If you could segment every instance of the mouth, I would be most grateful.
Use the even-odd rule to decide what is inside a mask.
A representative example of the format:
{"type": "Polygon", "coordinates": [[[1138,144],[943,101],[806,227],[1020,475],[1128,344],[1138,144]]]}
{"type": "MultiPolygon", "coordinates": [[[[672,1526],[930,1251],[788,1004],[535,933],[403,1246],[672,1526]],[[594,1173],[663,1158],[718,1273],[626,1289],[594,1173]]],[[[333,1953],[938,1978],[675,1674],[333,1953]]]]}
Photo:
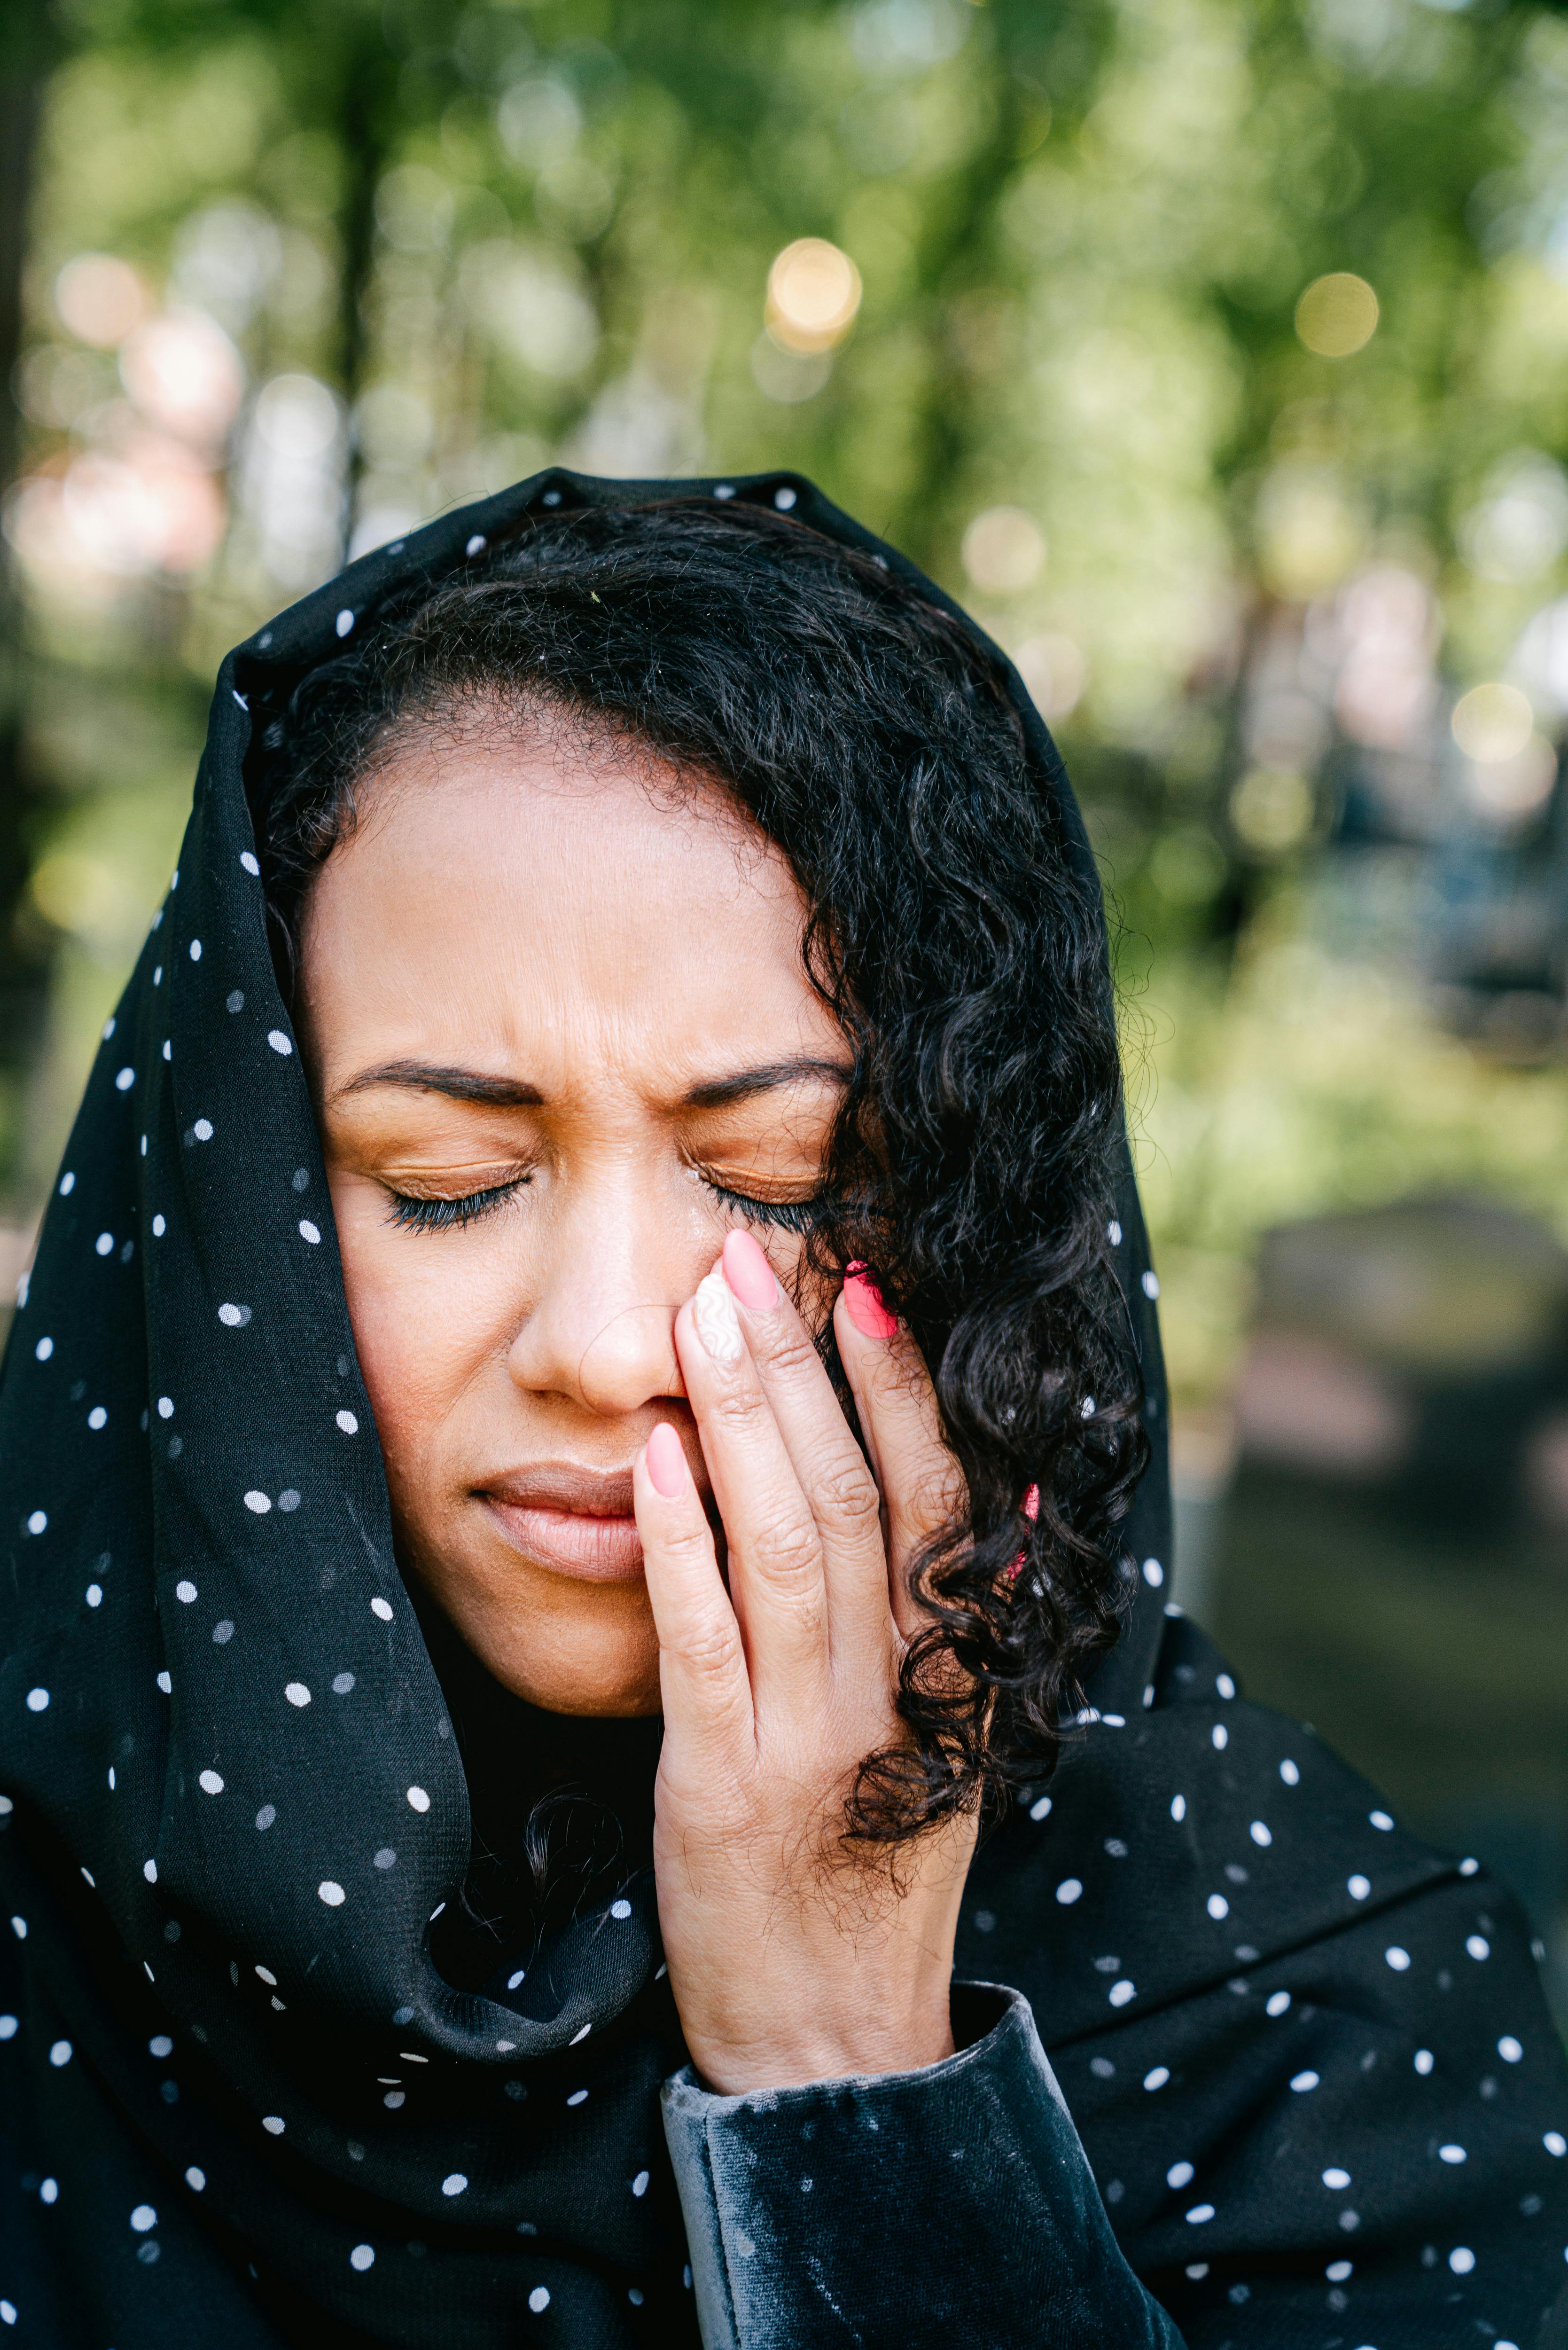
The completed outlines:
{"type": "Polygon", "coordinates": [[[546,1463],[499,1475],[473,1491],[504,1539],[519,1554],[550,1572],[598,1583],[640,1580],[644,1573],[642,1546],[633,1513],[631,1469],[608,1473],[566,1463],[546,1463]]]}

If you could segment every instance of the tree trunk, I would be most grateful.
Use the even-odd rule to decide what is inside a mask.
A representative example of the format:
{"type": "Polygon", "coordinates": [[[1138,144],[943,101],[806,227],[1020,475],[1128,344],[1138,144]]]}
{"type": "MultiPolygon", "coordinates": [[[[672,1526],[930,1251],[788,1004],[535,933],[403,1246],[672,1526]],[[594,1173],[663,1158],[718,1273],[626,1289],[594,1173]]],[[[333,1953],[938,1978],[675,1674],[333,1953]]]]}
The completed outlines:
{"type": "MultiPolygon", "coordinates": [[[[30,873],[31,832],[40,795],[28,766],[26,717],[28,671],[20,595],[7,548],[0,540],[0,1100],[18,1101],[24,1075],[37,1046],[47,995],[48,955],[17,918],[30,873]]],[[[43,10],[34,6],[13,30],[0,62],[0,490],[12,487],[21,458],[22,421],[15,391],[22,339],[22,289],[32,177],[44,85],[55,48],[43,10]]],[[[13,1139],[0,1125],[0,1197],[13,1178],[16,1152],[13,1139]]]]}

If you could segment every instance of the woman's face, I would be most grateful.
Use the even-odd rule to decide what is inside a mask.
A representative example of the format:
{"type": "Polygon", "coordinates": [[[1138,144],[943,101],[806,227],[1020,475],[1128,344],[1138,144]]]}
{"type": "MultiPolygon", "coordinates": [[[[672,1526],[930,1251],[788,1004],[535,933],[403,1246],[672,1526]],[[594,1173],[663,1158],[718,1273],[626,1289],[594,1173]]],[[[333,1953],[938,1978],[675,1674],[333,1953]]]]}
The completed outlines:
{"type": "Polygon", "coordinates": [[[744,1217],[787,1286],[801,1252],[786,1210],[814,1196],[848,1061],[844,1039],[801,970],[802,898],[782,856],[712,788],[675,788],[672,775],[566,735],[511,738],[499,725],[488,740],[415,745],[371,787],[366,817],[314,882],[301,936],[302,1016],[356,1340],[384,1453],[400,1555],[497,1679],[556,1711],[631,1714],[658,1709],[658,1654],[631,1504],[631,1464],[658,1419],[674,1422],[704,1493],[707,1482],[672,1346],[673,1315],[713,1263],[728,1227],[744,1217]]]}

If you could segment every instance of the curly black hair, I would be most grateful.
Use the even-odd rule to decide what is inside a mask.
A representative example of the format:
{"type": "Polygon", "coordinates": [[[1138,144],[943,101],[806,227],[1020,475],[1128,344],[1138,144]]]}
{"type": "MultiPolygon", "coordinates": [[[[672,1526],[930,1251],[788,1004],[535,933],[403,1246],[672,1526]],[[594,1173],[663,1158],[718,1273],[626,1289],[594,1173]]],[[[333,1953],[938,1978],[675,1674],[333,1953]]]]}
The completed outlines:
{"type": "Polygon", "coordinates": [[[968,1504],[918,1564],[913,1585],[929,1620],[903,1658],[898,1701],[906,1736],[864,1762],[846,1805],[850,1836],[892,1847],[935,1818],[1049,1777],[1089,1672],[1114,1643],[1133,1578],[1115,1538],[1147,1457],[1137,1349],[1106,1237],[1122,1127],[1119,1060],[1097,890],[1072,852],[1059,800],[1031,754],[1002,664],[958,621],[879,560],[764,508],[678,497],[545,516],[461,576],[402,586],[338,659],[308,671],[263,733],[247,778],[282,978],[290,986],[298,918],[313,876],[356,822],[357,794],[420,718],[508,710],[576,718],[723,787],[788,859],[806,902],[803,962],[853,1050],[853,1076],[833,1132],[806,1264],[825,1281],[864,1260],[924,1352],[968,1504]]]}

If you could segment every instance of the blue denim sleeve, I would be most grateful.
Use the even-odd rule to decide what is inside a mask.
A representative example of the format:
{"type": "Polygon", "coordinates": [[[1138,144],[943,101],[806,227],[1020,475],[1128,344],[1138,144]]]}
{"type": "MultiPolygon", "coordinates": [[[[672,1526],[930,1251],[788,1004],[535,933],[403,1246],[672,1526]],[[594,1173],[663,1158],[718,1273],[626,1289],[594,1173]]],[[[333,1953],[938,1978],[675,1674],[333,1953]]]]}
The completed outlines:
{"type": "Polygon", "coordinates": [[[663,2119],[683,2209],[704,2350],[918,2350],[957,2343],[976,2350],[1183,2350],[1180,2334],[1129,2268],[1114,2237],[1086,2159],[1023,1997],[1003,1988],[954,1986],[954,2030],[970,2043],[945,2062],[910,2074],[840,2079],[740,2096],[708,2094],[686,2069],[664,2085],[663,2119]]]}

